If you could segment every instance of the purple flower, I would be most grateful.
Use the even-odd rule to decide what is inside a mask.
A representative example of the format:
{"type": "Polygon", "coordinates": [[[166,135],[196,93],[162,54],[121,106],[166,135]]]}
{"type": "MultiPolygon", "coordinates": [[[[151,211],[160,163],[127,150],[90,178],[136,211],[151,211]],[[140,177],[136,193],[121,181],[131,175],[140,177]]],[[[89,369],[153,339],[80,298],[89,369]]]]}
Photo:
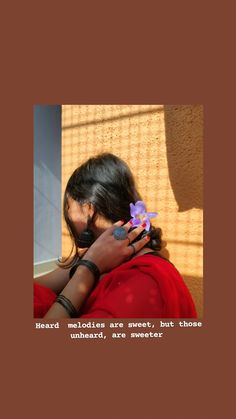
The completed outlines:
{"type": "Polygon", "coordinates": [[[150,220],[151,218],[155,218],[158,214],[157,212],[146,212],[146,208],[144,202],[142,201],[138,201],[134,204],[130,202],[130,213],[132,218],[131,220],[133,227],[137,227],[141,224],[146,223],[145,231],[149,231],[150,227],[150,220]]]}

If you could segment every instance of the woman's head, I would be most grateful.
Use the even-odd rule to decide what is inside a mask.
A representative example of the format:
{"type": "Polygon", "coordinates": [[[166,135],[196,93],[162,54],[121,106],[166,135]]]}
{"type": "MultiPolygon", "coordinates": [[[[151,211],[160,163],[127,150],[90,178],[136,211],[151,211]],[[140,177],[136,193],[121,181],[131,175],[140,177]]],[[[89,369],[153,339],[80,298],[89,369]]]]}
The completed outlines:
{"type": "Polygon", "coordinates": [[[75,245],[77,245],[77,239],[80,233],[88,227],[96,233],[102,225],[106,228],[113,223],[119,220],[126,222],[131,218],[130,213],[130,202],[134,203],[142,199],[136,188],[134,178],[128,166],[123,160],[112,154],[105,153],[91,158],[75,170],[72,174],[67,184],[64,196],[64,215],[70,234],[75,245]]]}
{"type": "Polygon", "coordinates": [[[69,180],[65,192],[65,204],[68,204],[68,197],[69,197],[81,204],[88,204],[92,206],[97,214],[102,215],[104,218],[113,222],[120,220],[128,221],[130,217],[129,206],[129,202],[135,202],[141,198],[136,188],[133,176],[128,166],[124,161],[112,154],[105,153],[91,158],[74,171],[69,180]]]}

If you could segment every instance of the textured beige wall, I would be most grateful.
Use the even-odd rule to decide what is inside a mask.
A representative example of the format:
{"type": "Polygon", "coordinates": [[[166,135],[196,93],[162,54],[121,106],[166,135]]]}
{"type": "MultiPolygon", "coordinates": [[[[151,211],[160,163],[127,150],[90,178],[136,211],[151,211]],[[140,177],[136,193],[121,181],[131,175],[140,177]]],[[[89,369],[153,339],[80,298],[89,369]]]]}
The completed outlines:
{"type": "MultiPolygon", "coordinates": [[[[192,294],[195,301],[199,317],[203,314],[202,300],[203,296],[202,283],[203,265],[203,242],[202,174],[203,110],[201,105],[188,106],[146,105],[63,105],[62,110],[62,195],[69,177],[74,169],[88,158],[100,152],[109,151],[119,156],[128,163],[135,176],[138,187],[149,211],[158,211],[159,215],[155,224],[160,226],[163,231],[163,238],[167,244],[163,254],[169,254],[170,259],[176,266],[184,278],[192,294]]],[[[62,255],[68,255],[70,248],[70,240],[63,222],[62,255]]]]}

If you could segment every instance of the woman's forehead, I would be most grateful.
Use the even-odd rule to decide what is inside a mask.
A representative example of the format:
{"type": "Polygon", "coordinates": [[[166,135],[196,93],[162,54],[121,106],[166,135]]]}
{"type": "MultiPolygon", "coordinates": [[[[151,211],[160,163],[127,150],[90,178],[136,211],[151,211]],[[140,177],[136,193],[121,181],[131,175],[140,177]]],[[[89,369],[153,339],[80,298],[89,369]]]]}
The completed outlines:
{"type": "Polygon", "coordinates": [[[74,201],[75,203],[76,201],[67,194],[66,198],[69,205],[72,205],[74,201]]]}
{"type": "Polygon", "coordinates": [[[81,208],[81,204],[77,201],[71,197],[69,196],[67,196],[67,201],[69,208],[71,208],[76,209],[81,208]]]}
{"type": "Polygon", "coordinates": [[[70,214],[75,213],[83,213],[87,206],[87,204],[83,204],[74,199],[69,196],[67,197],[68,209],[68,210],[70,214]]]}

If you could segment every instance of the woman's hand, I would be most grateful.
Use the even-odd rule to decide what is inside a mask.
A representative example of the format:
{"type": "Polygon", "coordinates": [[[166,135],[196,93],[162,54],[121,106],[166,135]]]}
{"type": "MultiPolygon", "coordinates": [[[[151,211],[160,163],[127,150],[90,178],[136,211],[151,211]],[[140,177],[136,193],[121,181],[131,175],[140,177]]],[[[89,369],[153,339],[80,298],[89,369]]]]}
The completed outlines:
{"type": "MultiPolygon", "coordinates": [[[[147,236],[132,245],[132,241],[136,239],[139,234],[144,230],[145,225],[139,226],[128,234],[126,239],[120,240],[115,239],[113,232],[115,228],[123,226],[128,233],[132,223],[122,224],[124,223],[119,221],[109,228],[103,233],[99,237],[87,251],[84,259],[89,260],[96,264],[100,272],[101,273],[105,273],[116,267],[129,258],[135,253],[139,251],[147,242],[150,238],[147,236]]],[[[74,306],[75,310],[79,310],[91,291],[94,285],[94,275],[87,267],[79,265],[74,275],[62,291],[62,295],[68,299],[74,306]]],[[[56,301],[51,307],[45,316],[45,318],[68,318],[70,317],[67,310],[60,304],[56,301]]]]}
{"type": "Polygon", "coordinates": [[[124,225],[122,221],[119,221],[114,224],[99,236],[99,237],[88,250],[85,255],[83,259],[91,261],[96,264],[101,274],[109,271],[118,266],[123,262],[130,258],[141,249],[142,249],[150,238],[147,236],[132,245],[132,241],[136,239],[139,234],[144,230],[145,224],[140,226],[128,233],[129,230],[133,225],[129,222],[124,225]],[[115,239],[113,232],[116,228],[122,226],[126,230],[128,234],[126,239],[120,240],[115,239]]]}

